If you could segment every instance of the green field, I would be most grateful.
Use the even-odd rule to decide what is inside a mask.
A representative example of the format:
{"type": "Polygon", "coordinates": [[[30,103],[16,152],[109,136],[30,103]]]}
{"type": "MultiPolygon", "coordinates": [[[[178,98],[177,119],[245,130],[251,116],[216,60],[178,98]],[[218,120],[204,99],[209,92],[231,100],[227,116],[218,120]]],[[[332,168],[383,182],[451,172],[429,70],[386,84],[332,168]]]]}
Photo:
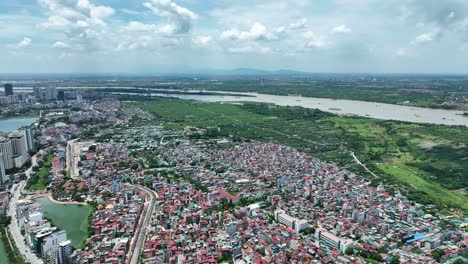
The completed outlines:
{"type": "Polygon", "coordinates": [[[45,161],[44,163],[35,174],[31,176],[27,183],[26,188],[26,189],[30,191],[41,190],[45,190],[48,183],[48,179],[54,156],[53,154],[49,154],[45,157],[45,161]]]}
{"type": "Polygon", "coordinates": [[[92,206],[71,205],[67,205],[57,204],[50,201],[46,198],[40,198],[36,200],[43,206],[44,215],[52,221],[52,224],[63,230],[67,231],[68,240],[69,238],[75,248],[80,248],[88,237],[88,217],[92,212],[92,206]]]}
{"type": "Polygon", "coordinates": [[[157,118],[156,123],[162,122],[167,128],[180,128],[188,125],[200,127],[218,126],[222,129],[219,135],[232,135],[235,140],[253,140],[282,143],[296,148],[322,160],[334,162],[369,179],[374,186],[386,181],[387,191],[394,192],[393,185],[403,187],[404,194],[420,203],[435,203],[441,210],[448,207],[461,208],[466,214],[468,210],[468,198],[465,193],[468,183],[468,128],[433,125],[423,125],[392,121],[386,121],[366,118],[339,116],[315,110],[296,107],[280,107],[272,105],[247,103],[235,104],[210,103],[172,99],[154,99],[156,100],[133,103],[129,105],[154,113],[157,118]],[[379,178],[375,179],[361,167],[355,164],[348,152],[340,151],[340,146],[353,151],[379,178]]]}
{"type": "Polygon", "coordinates": [[[0,263],[9,263],[6,250],[5,249],[5,245],[4,245],[2,240],[0,238],[0,263]]]}

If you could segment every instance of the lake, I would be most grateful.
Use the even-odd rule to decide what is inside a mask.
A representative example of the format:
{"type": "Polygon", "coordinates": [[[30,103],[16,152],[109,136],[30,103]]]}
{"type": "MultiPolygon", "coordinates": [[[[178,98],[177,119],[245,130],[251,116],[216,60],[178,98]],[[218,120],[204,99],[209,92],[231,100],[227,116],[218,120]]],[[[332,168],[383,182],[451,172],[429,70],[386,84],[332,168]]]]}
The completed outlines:
{"type": "Polygon", "coordinates": [[[21,127],[26,126],[28,126],[37,121],[39,119],[36,117],[18,117],[16,118],[0,119],[0,131],[7,132],[9,132],[17,130],[21,127]]]}
{"type": "Polygon", "coordinates": [[[88,238],[88,217],[92,211],[91,206],[69,205],[58,204],[51,202],[47,197],[43,197],[36,200],[38,202],[42,205],[44,214],[47,217],[53,219],[54,224],[62,230],[66,230],[68,239],[70,240],[75,248],[81,247],[82,242],[88,238]]]}
{"type": "Polygon", "coordinates": [[[270,103],[282,106],[299,106],[307,108],[320,109],[320,110],[337,114],[352,115],[387,120],[393,120],[420,123],[468,126],[468,116],[464,116],[462,111],[438,109],[426,108],[380,103],[350,100],[338,100],[322,98],[305,97],[297,96],[287,96],[273,95],[254,93],[235,93],[246,96],[238,96],[222,95],[230,92],[209,91],[220,93],[220,95],[170,94],[151,93],[152,96],[170,97],[191,100],[196,100],[210,102],[251,102],[270,103]]]}

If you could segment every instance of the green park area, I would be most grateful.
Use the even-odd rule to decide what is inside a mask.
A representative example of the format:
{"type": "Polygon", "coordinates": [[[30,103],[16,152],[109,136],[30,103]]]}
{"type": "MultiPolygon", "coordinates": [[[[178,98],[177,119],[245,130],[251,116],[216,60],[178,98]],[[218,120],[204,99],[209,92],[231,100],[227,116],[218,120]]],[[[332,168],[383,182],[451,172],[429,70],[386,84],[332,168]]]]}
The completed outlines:
{"type": "Polygon", "coordinates": [[[55,226],[56,226],[62,230],[66,230],[67,232],[68,239],[70,239],[72,243],[75,248],[81,248],[84,242],[89,236],[88,228],[89,226],[89,217],[93,210],[91,206],[85,205],[63,204],[59,204],[52,202],[47,198],[43,197],[36,200],[42,205],[44,214],[51,222],[55,226]]]}
{"type": "Polygon", "coordinates": [[[8,261],[6,249],[2,239],[0,239],[0,263],[8,263],[8,261]]]}
{"type": "Polygon", "coordinates": [[[450,208],[459,208],[466,214],[468,210],[468,198],[467,194],[468,172],[468,128],[463,127],[408,123],[396,121],[387,121],[360,117],[335,115],[317,110],[298,107],[283,107],[267,104],[243,103],[245,104],[211,103],[164,98],[166,99],[135,99],[143,101],[137,103],[133,102],[127,105],[153,113],[157,118],[157,123],[162,122],[165,127],[177,129],[187,126],[206,127],[219,127],[220,131],[206,136],[218,136],[232,135],[235,140],[254,140],[279,143],[291,146],[323,160],[335,163],[368,179],[374,187],[383,182],[390,193],[394,192],[397,187],[407,196],[417,202],[437,205],[438,209],[446,211],[450,208]],[[353,151],[360,161],[379,177],[377,179],[354,162],[349,151],[353,151]]]}
{"type": "Polygon", "coordinates": [[[45,190],[47,186],[48,182],[48,179],[54,156],[53,154],[48,154],[44,159],[44,161],[39,163],[40,166],[35,171],[28,181],[26,187],[26,189],[30,191],[41,190],[45,190]]]}

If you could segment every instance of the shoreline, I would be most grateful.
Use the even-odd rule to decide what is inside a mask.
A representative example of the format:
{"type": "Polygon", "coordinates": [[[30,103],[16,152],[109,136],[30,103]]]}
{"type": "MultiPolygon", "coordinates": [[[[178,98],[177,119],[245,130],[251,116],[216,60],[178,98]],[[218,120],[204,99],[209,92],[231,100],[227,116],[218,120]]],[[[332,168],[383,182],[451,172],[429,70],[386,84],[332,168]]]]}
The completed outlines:
{"type": "Polygon", "coordinates": [[[85,202],[67,201],[59,201],[54,199],[50,193],[46,193],[48,194],[35,195],[34,201],[35,200],[39,198],[46,197],[47,199],[53,203],[63,205],[83,205],[81,206],[89,205],[89,204],[85,202]]]}

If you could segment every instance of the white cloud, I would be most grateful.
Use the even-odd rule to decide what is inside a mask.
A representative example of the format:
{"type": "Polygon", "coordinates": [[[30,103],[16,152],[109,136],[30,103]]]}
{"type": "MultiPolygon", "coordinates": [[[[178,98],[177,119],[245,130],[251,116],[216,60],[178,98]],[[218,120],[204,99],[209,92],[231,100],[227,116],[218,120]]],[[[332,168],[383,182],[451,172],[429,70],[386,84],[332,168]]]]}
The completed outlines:
{"type": "Polygon", "coordinates": [[[197,36],[193,38],[192,41],[195,45],[201,46],[205,46],[209,44],[210,41],[211,43],[212,37],[210,36],[197,36]]]}
{"type": "Polygon", "coordinates": [[[343,24],[338,26],[337,26],[332,29],[332,33],[350,33],[352,32],[351,27],[350,29],[347,25],[343,24]]]}
{"type": "Polygon", "coordinates": [[[27,47],[31,45],[32,41],[30,38],[26,37],[24,37],[23,40],[20,41],[17,45],[17,47],[22,48],[23,48],[27,47]]]}
{"type": "Polygon", "coordinates": [[[131,15],[137,15],[141,14],[141,12],[125,8],[123,8],[119,10],[120,12],[131,15]]]}
{"type": "Polygon", "coordinates": [[[305,28],[305,27],[307,23],[307,19],[305,18],[301,18],[293,22],[288,25],[288,28],[293,30],[298,29],[300,29],[305,28]]]}
{"type": "Polygon", "coordinates": [[[318,35],[311,31],[308,31],[304,33],[304,37],[309,40],[308,41],[306,45],[309,48],[326,48],[330,46],[330,44],[327,40],[325,36],[318,35]]]}
{"type": "Polygon", "coordinates": [[[151,10],[156,14],[160,16],[168,18],[168,23],[164,26],[168,29],[174,34],[185,34],[190,32],[193,26],[194,21],[199,17],[197,15],[188,9],[180,6],[170,0],[153,0],[150,2],[145,2],[143,5],[151,10]]]}
{"type": "Polygon", "coordinates": [[[259,46],[247,45],[249,46],[236,47],[230,48],[227,50],[231,53],[237,54],[250,53],[258,53],[265,54],[271,52],[271,48],[267,47],[263,47],[259,46]]]}
{"type": "Polygon", "coordinates": [[[449,15],[447,17],[449,20],[455,18],[455,14],[452,10],[449,15]]]}
{"type": "Polygon", "coordinates": [[[78,51],[84,51],[89,52],[102,50],[99,47],[106,45],[107,40],[104,40],[107,26],[107,19],[115,13],[113,7],[95,5],[89,0],[39,0],[40,4],[48,9],[48,20],[37,25],[40,29],[54,31],[58,33],[63,33],[65,39],[63,43],[67,43],[68,48],[78,51]]]}
{"type": "Polygon", "coordinates": [[[71,47],[68,44],[61,41],[59,41],[55,42],[52,46],[55,48],[64,49],[71,47]]]}
{"type": "Polygon", "coordinates": [[[440,37],[441,31],[437,28],[430,32],[424,33],[417,36],[416,37],[416,38],[410,43],[414,45],[421,44],[426,44],[431,42],[440,37]]]}
{"type": "Polygon", "coordinates": [[[147,32],[154,31],[154,32],[158,31],[159,26],[152,24],[145,24],[138,21],[132,21],[127,25],[122,28],[123,31],[143,32],[147,32]]]}
{"type": "Polygon", "coordinates": [[[57,0],[38,0],[42,5],[48,8],[49,12],[49,16],[47,21],[38,25],[44,29],[69,30],[86,27],[93,25],[102,26],[106,25],[105,19],[114,14],[114,10],[112,7],[104,6],[97,6],[93,4],[88,0],[69,1],[57,0]]]}
{"type": "Polygon", "coordinates": [[[225,31],[220,34],[222,39],[236,40],[247,41],[251,40],[262,41],[260,40],[269,41],[276,40],[280,39],[280,35],[283,33],[285,29],[280,27],[275,32],[276,34],[267,31],[267,28],[262,24],[256,21],[248,31],[241,31],[235,28],[225,31]]]}

